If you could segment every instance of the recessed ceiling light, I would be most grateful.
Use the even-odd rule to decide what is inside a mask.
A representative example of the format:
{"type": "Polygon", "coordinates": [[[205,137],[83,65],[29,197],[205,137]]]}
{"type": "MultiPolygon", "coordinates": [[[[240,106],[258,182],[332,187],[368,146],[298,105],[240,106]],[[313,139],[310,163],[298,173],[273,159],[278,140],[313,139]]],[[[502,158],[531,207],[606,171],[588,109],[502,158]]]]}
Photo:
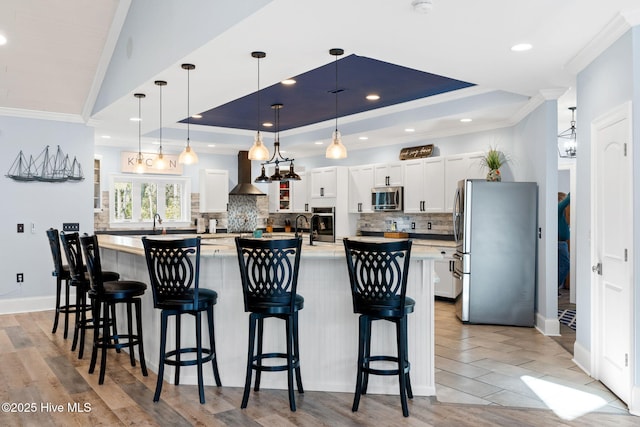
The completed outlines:
{"type": "Polygon", "coordinates": [[[101,138],[105,139],[109,139],[112,137],[109,135],[101,135],[101,138]]]}
{"type": "Polygon", "coordinates": [[[273,125],[273,123],[269,122],[264,122],[262,125],[265,127],[272,127],[273,125]]]}
{"type": "Polygon", "coordinates": [[[380,98],[381,97],[377,94],[370,94],[366,96],[367,101],[368,100],[372,100],[370,101],[379,100],[380,98]]]}
{"type": "Polygon", "coordinates": [[[280,82],[284,85],[292,85],[296,84],[296,80],[292,79],[286,79],[280,82]]]}
{"type": "Polygon", "coordinates": [[[7,39],[4,35],[0,34],[0,45],[4,45],[7,44],[7,39]]]}
{"type": "Polygon", "coordinates": [[[191,117],[195,119],[199,119],[203,117],[202,116],[201,114],[195,114],[191,116],[191,117]]]}
{"type": "Polygon", "coordinates": [[[142,119],[138,117],[132,117],[128,120],[136,122],[141,121],[142,121],[142,119]]]}
{"type": "Polygon", "coordinates": [[[405,132],[410,132],[408,133],[412,132],[415,132],[415,129],[413,128],[405,128],[405,132]]]}
{"type": "Polygon", "coordinates": [[[322,145],[325,143],[322,141],[317,141],[313,144],[318,145],[322,145]]]}
{"type": "Polygon", "coordinates": [[[532,49],[532,45],[528,43],[520,43],[511,47],[511,50],[515,52],[518,52],[527,51],[531,49],[532,49]]]}
{"type": "Polygon", "coordinates": [[[368,140],[368,137],[366,136],[361,136],[360,135],[359,140],[368,140]]]}
{"type": "Polygon", "coordinates": [[[209,147],[213,148],[217,146],[214,144],[208,144],[208,148],[209,147]]]}
{"type": "Polygon", "coordinates": [[[461,122],[465,123],[472,122],[472,119],[470,118],[464,118],[460,119],[460,123],[461,122]]]}

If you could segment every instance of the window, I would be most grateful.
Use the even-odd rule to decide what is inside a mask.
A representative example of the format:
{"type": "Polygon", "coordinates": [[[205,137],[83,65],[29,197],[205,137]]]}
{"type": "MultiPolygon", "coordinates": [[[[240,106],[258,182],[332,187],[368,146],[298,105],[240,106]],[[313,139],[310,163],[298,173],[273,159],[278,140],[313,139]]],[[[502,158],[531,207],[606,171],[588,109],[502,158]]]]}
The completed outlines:
{"type": "Polygon", "coordinates": [[[111,201],[110,218],[111,226],[124,227],[144,226],[153,222],[153,218],[157,213],[162,219],[165,226],[186,226],[191,225],[190,178],[174,177],[168,178],[164,177],[125,175],[112,175],[110,182],[110,197],[111,201]]]}

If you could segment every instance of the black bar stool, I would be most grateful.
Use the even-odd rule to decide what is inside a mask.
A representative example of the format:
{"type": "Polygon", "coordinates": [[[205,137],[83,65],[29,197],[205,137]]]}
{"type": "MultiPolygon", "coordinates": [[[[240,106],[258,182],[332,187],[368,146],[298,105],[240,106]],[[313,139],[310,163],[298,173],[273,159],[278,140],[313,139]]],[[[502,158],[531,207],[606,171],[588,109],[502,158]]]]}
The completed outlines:
{"type": "Polygon", "coordinates": [[[60,244],[58,229],[50,228],[46,232],[49,242],[53,259],[54,269],[52,272],[52,276],[56,277],[56,293],[55,314],[52,333],[56,333],[58,326],[60,313],[64,313],[64,325],[63,336],[65,340],[68,335],[68,331],[69,313],[77,314],[76,304],[70,304],[69,297],[71,281],[71,274],[67,265],[63,265],[60,244]],[[63,280],[65,291],[65,303],[61,305],[61,293],[63,280]]]}
{"type": "Polygon", "coordinates": [[[175,385],[179,385],[180,367],[197,365],[197,373],[200,403],[205,404],[202,364],[211,361],[216,385],[221,386],[217,363],[217,357],[215,345],[214,318],[213,308],[217,301],[217,293],[210,289],[203,289],[199,287],[201,237],[176,240],[156,240],[142,237],[154,300],[154,307],[161,310],[161,336],[159,366],[154,402],[159,400],[162,388],[165,364],[175,366],[175,385]],[[182,313],[195,316],[196,347],[181,347],[181,317],[182,313]],[[174,350],[166,352],[166,341],[167,325],[169,316],[176,316],[176,342],[174,350]],[[201,315],[203,311],[207,313],[210,348],[202,348],[202,332],[201,315]],[[196,353],[195,358],[182,361],[181,356],[186,353],[196,353]]]}
{"type": "Polygon", "coordinates": [[[96,365],[98,349],[101,349],[101,359],[99,379],[99,384],[103,384],[106,367],[107,348],[119,349],[129,347],[131,366],[136,366],[133,347],[137,345],[138,349],[141,369],[144,376],[148,376],[144,354],[142,330],[141,303],[141,297],[146,289],[146,284],[137,281],[125,280],[105,282],[103,278],[98,240],[97,235],[80,237],[82,249],[85,259],[90,282],[90,289],[88,293],[92,301],[94,334],[91,360],[89,369],[89,373],[93,373],[96,365]],[[128,334],[111,335],[109,325],[116,320],[110,318],[110,312],[116,304],[126,304],[128,334]],[[136,308],[136,334],[133,333],[132,306],[136,308]]]}
{"type": "Polygon", "coordinates": [[[363,242],[343,239],[351,285],[354,313],[359,314],[359,345],[356,387],[352,411],[357,412],[361,394],[366,394],[369,374],[380,375],[398,375],[402,410],[405,417],[409,416],[407,397],[413,398],[409,376],[410,366],[408,359],[407,328],[407,315],[414,311],[415,301],[406,296],[407,278],[412,242],[409,240],[384,243],[363,242]],[[396,324],[397,344],[397,357],[384,355],[370,355],[372,321],[385,320],[396,324]],[[378,369],[371,366],[372,362],[397,362],[397,369],[378,369]]]}
{"type": "Polygon", "coordinates": [[[287,371],[289,400],[291,412],[296,410],[293,388],[293,375],[295,370],[298,393],[304,393],[301,377],[298,338],[298,313],[304,306],[304,298],[297,294],[297,285],[302,239],[270,240],[242,239],[237,237],[235,241],[237,250],[244,297],[245,312],[250,312],[249,323],[249,342],[246,378],[241,408],[246,408],[251,386],[252,371],[256,370],[254,391],[259,391],[261,371],[287,371]],[[263,331],[264,319],[271,317],[286,320],[286,336],[287,348],[286,353],[263,353],[263,331]],[[263,359],[284,358],[287,362],[282,365],[263,365],[263,359]],[[257,351],[253,351],[256,340],[256,325],[258,330],[257,341],[257,351]]]}
{"type": "MultiPolygon", "coordinates": [[[[65,255],[68,263],[68,267],[71,277],[71,284],[76,287],[76,307],[82,307],[76,315],[73,339],[71,350],[75,352],[79,337],[80,345],[77,358],[82,359],[84,353],[85,335],[86,329],[93,327],[93,318],[87,318],[86,312],[91,310],[91,305],[87,304],[87,297],[90,287],[90,280],[83,261],[79,233],[75,232],[71,233],[65,233],[64,231],[60,233],[60,238],[65,255]]],[[[110,271],[102,271],[102,278],[104,282],[115,281],[119,280],[120,274],[110,271]]],[[[115,310],[115,306],[112,306],[111,323],[114,330],[113,335],[117,337],[117,332],[115,310]]]]}

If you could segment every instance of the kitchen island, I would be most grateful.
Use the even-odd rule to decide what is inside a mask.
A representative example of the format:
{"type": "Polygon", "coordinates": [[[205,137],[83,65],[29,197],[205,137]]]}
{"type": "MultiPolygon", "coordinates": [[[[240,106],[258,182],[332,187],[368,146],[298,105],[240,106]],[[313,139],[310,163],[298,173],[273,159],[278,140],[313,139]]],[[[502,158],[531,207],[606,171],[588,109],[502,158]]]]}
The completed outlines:
{"type": "MultiPolygon", "coordinates": [[[[358,316],[353,313],[351,295],[344,248],[341,242],[310,245],[305,241],[302,249],[297,292],[305,298],[305,305],[299,316],[300,355],[303,385],[306,390],[338,392],[353,392],[355,387],[358,333],[358,316]]],[[[214,289],[219,295],[214,311],[218,365],[223,386],[244,387],[248,341],[248,313],[244,313],[243,296],[236,251],[232,237],[202,239],[200,287],[214,289]]],[[[408,334],[412,389],[414,394],[420,396],[435,395],[434,368],[434,260],[441,258],[440,253],[429,246],[413,245],[407,292],[416,302],[415,312],[409,315],[408,334]]],[[[141,237],[99,235],[103,269],[119,272],[122,279],[138,280],[148,284],[149,280],[141,237]]],[[[159,355],[160,311],[153,308],[152,292],[150,287],[143,297],[143,329],[146,361],[149,368],[157,372],[159,355]]],[[[373,329],[372,354],[395,354],[396,340],[394,325],[389,322],[375,322],[373,329]]],[[[269,318],[265,323],[264,352],[285,349],[284,322],[269,318]]],[[[398,377],[370,376],[369,393],[398,394],[398,377]]],[[[264,373],[261,380],[261,388],[287,389],[287,376],[283,373],[264,373]]],[[[182,338],[184,343],[195,342],[193,321],[185,317],[182,322],[182,338]]],[[[181,384],[197,384],[195,367],[182,367],[181,372],[181,384]]],[[[204,370],[206,385],[215,384],[211,367],[207,365],[204,370]]],[[[166,365],[164,378],[169,384],[173,382],[173,367],[166,365]]],[[[167,343],[173,343],[174,324],[169,322],[167,343]]],[[[119,328],[126,329],[124,313],[119,314],[119,328]]],[[[152,238],[173,239],[187,236],[148,236],[152,238]]],[[[369,240],[383,240],[378,238],[363,237],[369,240]]]]}

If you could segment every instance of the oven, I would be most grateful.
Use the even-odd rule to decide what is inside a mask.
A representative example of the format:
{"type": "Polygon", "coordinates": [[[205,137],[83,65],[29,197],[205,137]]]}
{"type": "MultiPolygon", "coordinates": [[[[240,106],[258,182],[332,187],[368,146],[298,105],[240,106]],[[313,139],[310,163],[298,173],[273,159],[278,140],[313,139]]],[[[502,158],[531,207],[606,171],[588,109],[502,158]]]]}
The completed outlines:
{"type": "Polygon", "coordinates": [[[323,242],[335,242],[335,207],[312,207],[312,214],[310,222],[310,242],[312,245],[314,241],[323,242]]]}

